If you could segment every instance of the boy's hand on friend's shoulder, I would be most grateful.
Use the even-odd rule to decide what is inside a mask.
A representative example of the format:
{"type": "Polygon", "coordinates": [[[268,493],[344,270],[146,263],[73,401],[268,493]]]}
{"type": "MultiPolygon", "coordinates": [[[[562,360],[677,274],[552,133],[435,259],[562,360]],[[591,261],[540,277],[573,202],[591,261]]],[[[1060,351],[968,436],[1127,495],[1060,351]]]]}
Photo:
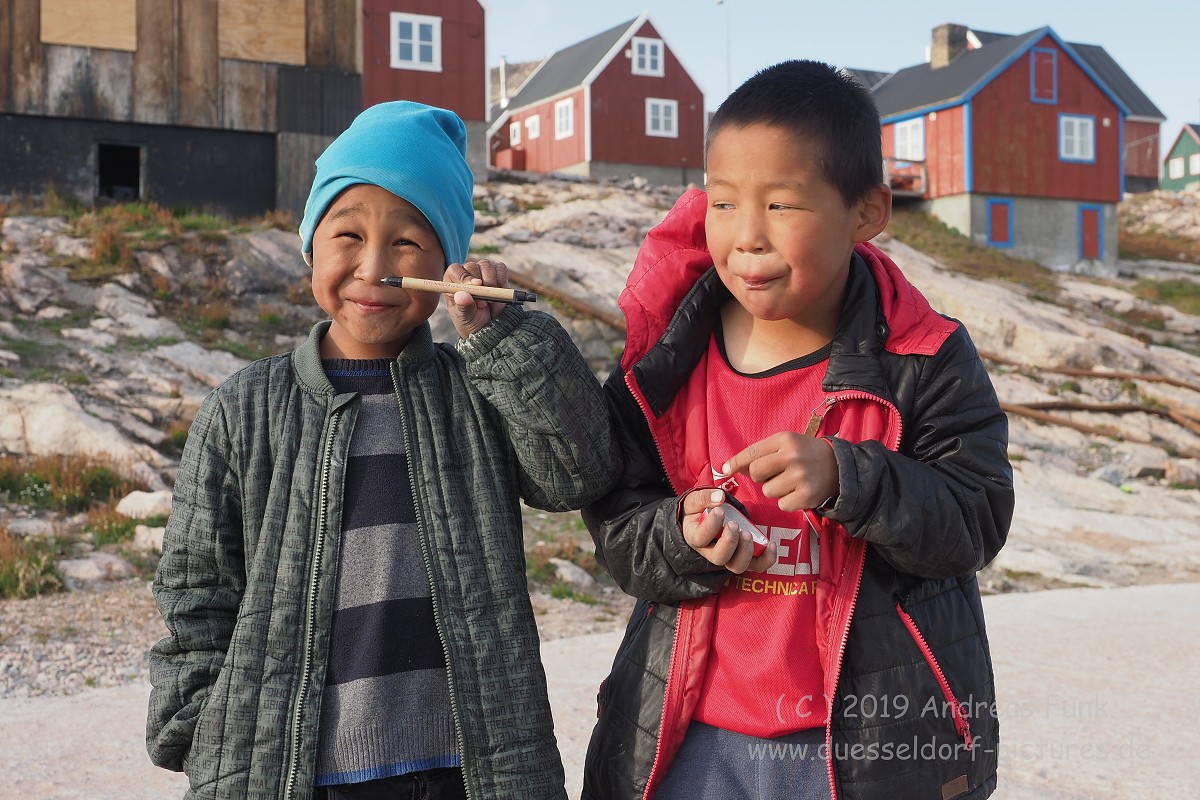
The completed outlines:
{"type": "Polygon", "coordinates": [[[775,563],[778,548],[774,542],[770,542],[759,556],[753,556],[754,546],[750,533],[740,530],[735,524],[726,522],[723,510],[719,508],[725,501],[725,492],[718,488],[694,490],[684,495],[680,502],[682,512],[681,526],[685,541],[708,561],[718,567],[723,567],[736,574],[747,572],[763,572],[775,563]]]}
{"type": "Polygon", "coordinates": [[[790,512],[818,508],[839,494],[838,468],[831,443],[827,440],[797,433],[784,431],[760,440],[733,456],[720,470],[727,475],[744,474],[760,486],[765,497],[777,499],[781,511],[790,512]]]}
{"type": "MultiPolygon", "coordinates": [[[[447,296],[447,305],[452,322],[460,337],[464,339],[484,328],[503,312],[505,303],[477,300],[464,290],[447,296]]],[[[508,287],[508,267],[502,262],[485,259],[457,264],[452,264],[446,269],[444,281],[479,286],[508,287]]]]}

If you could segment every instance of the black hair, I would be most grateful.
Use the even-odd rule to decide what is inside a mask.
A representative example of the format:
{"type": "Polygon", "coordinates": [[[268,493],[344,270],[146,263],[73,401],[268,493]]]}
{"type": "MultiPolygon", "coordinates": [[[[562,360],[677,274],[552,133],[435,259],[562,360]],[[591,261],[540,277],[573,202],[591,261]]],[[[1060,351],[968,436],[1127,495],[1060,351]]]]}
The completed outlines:
{"type": "Polygon", "coordinates": [[[788,60],[760,70],[731,93],[713,115],[707,133],[706,151],[717,134],[728,127],[743,127],[755,124],[778,126],[798,135],[821,142],[819,165],[825,178],[837,188],[847,206],[851,206],[883,181],[880,117],[875,103],[868,90],[850,75],[822,62],[807,60],[788,60]]]}

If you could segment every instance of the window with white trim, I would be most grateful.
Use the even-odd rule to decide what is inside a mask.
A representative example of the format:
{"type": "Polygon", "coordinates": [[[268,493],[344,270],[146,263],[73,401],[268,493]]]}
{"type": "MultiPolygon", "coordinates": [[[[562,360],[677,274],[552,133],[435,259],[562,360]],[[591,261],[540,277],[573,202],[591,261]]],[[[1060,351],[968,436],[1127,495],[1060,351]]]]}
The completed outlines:
{"type": "Polygon", "coordinates": [[[660,77],[665,75],[664,58],[664,47],[661,39],[641,37],[633,37],[631,42],[632,58],[632,74],[637,75],[660,77]]]}
{"type": "Polygon", "coordinates": [[[526,135],[529,140],[534,140],[540,138],[540,116],[535,115],[529,117],[524,120],[526,135]]]}
{"type": "Polygon", "coordinates": [[[924,144],[924,117],[919,117],[894,124],[894,144],[895,158],[907,161],[923,161],[925,157],[924,144]]]}
{"type": "Polygon", "coordinates": [[[441,58],[441,27],[442,19],[439,17],[398,12],[390,12],[391,48],[391,67],[395,69],[406,69],[437,72],[442,71],[441,58]]]}
{"type": "Polygon", "coordinates": [[[509,126],[509,145],[512,147],[519,145],[521,142],[522,122],[518,121],[514,121],[509,126]]]}
{"type": "Polygon", "coordinates": [[[1183,157],[1177,157],[1168,160],[1168,177],[1171,179],[1179,179],[1184,177],[1185,172],[1184,170],[1185,162],[1183,157]]]}
{"type": "Polygon", "coordinates": [[[1095,117],[1063,114],[1059,116],[1059,159],[1065,161],[1088,162],[1095,162],[1095,117]]]}
{"type": "Polygon", "coordinates": [[[574,132],[574,102],[573,98],[566,98],[555,103],[554,107],[555,117],[555,139],[564,139],[573,136],[574,132]]]}
{"type": "Polygon", "coordinates": [[[654,98],[646,98],[645,105],[645,132],[647,136],[674,138],[678,138],[678,101],[674,100],[654,98]]]}
{"type": "Polygon", "coordinates": [[[1200,175],[1200,153],[1189,155],[1189,175],[1200,175]]]}

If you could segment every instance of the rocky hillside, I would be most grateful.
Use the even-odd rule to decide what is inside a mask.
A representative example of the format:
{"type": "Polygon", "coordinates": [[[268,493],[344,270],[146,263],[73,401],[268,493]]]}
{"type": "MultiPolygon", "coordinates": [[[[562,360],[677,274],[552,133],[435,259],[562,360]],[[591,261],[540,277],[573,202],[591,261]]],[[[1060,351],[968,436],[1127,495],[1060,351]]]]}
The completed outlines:
{"type": "MultiPolygon", "coordinates": [[[[1010,544],[985,577],[992,590],[1200,579],[1200,317],[1144,298],[1144,280],[1196,287],[1200,266],[1164,260],[1123,262],[1116,280],[1059,275],[1054,296],[999,281],[965,277],[886,234],[878,242],[940,309],[964,321],[991,365],[997,388],[1010,413],[1012,452],[1020,495],[1010,544]]],[[[320,313],[313,303],[295,232],[267,228],[174,230],[159,214],[140,229],[120,231],[86,218],[7,214],[0,229],[0,454],[103,454],[153,490],[170,488],[185,428],[206,392],[250,359],[293,348],[320,313]]],[[[477,229],[472,252],[505,260],[516,282],[540,293],[538,306],[562,319],[599,376],[611,369],[623,341],[617,299],[640,240],[674,202],[676,190],[553,179],[528,182],[513,178],[476,189],[477,229]]],[[[1183,206],[1141,215],[1146,232],[1170,230],[1173,241],[1200,241],[1200,209],[1186,206],[1191,226],[1179,221],[1183,206]]],[[[21,522],[22,510],[10,503],[6,527],[33,535],[47,526],[21,522]]],[[[434,328],[442,339],[454,334],[440,310],[434,328]]]]}

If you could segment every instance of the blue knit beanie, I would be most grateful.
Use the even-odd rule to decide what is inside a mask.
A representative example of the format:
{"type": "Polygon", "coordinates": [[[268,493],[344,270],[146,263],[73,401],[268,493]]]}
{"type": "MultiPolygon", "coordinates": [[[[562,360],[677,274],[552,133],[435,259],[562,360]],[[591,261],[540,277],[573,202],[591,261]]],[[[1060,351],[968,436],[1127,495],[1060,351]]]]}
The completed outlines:
{"type": "Polygon", "coordinates": [[[463,121],[451,111],[406,100],[377,104],[360,113],[345,132],[336,138],[316,161],[316,174],[299,230],[304,258],[311,267],[313,234],[324,213],[340,192],[356,184],[374,184],[411,203],[426,217],[438,236],[448,264],[465,261],[474,227],[474,212],[472,204],[473,176],[465,160],[466,132],[463,121]]]}

